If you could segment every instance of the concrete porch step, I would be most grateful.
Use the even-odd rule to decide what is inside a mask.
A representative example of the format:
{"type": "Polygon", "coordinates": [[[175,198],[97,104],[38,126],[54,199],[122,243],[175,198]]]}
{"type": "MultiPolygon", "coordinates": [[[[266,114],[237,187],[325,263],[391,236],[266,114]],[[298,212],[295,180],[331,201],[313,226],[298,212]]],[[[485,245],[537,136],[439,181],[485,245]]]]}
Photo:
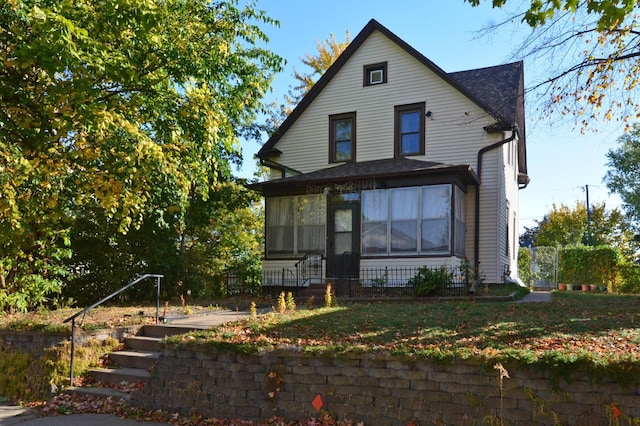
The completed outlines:
{"type": "Polygon", "coordinates": [[[97,368],[89,370],[90,376],[97,382],[101,382],[109,384],[118,384],[124,382],[131,383],[135,383],[148,380],[151,376],[151,374],[147,369],[135,368],[97,368]]]}
{"type": "Polygon", "coordinates": [[[71,386],[73,387],[68,387],[63,391],[66,393],[74,394],[83,396],[87,396],[99,398],[106,398],[110,397],[117,401],[118,400],[122,399],[127,402],[130,401],[131,397],[130,393],[120,391],[115,389],[102,387],[81,386],[83,387],[71,386]]]}
{"type": "Polygon", "coordinates": [[[138,336],[132,336],[124,339],[124,343],[126,348],[136,351],[153,351],[157,352],[160,351],[160,343],[162,339],[158,337],[138,336]]]}
{"type": "Polygon", "coordinates": [[[150,370],[148,369],[153,368],[159,358],[159,352],[151,351],[133,351],[123,350],[110,353],[109,356],[110,361],[121,367],[128,368],[132,368],[150,370]]]}
{"type": "Polygon", "coordinates": [[[163,339],[162,338],[175,335],[184,334],[198,329],[198,327],[176,325],[166,324],[157,324],[153,325],[144,325],[140,333],[141,336],[163,339]]]}

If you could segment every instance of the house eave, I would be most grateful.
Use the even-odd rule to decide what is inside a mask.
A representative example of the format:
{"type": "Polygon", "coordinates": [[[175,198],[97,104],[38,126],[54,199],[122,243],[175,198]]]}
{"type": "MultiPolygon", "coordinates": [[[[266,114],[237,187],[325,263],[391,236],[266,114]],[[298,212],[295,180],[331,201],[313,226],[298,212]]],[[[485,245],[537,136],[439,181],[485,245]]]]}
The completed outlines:
{"type": "Polygon", "coordinates": [[[477,185],[479,180],[477,175],[470,165],[449,165],[430,162],[428,167],[411,170],[404,169],[395,171],[352,174],[341,174],[326,176],[321,173],[333,170],[338,171],[333,168],[301,175],[251,184],[250,188],[261,192],[265,195],[275,195],[285,193],[303,193],[311,187],[323,187],[329,189],[338,185],[343,185],[348,182],[355,187],[363,189],[388,188],[409,186],[454,183],[466,190],[469,185],[477,185]]]}

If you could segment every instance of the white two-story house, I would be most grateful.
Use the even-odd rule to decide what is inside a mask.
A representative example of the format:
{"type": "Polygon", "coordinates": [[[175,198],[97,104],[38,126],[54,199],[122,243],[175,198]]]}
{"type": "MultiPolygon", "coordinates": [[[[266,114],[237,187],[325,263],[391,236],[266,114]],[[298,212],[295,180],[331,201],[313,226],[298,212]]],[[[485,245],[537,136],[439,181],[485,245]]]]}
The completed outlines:
{"type": "Polygon", "coordinates": [[[357,278],[359,270],[371,267],[457,266],[464,262],[474,265],[488,283],[502,282],[507,275],[515,276],[517,270],[519,190],[528,184],[526,160],[523,77],[523,62],[459,72],[447,73],[375,20],[371,20],[258,152],[262,164],[270,168],[269,180],[254,185],[265,197],[265,255],[263,269],[277,271],[293,270],[300,259],[312,254],[314,274],[329,279],[346,275],[357,278]]]}

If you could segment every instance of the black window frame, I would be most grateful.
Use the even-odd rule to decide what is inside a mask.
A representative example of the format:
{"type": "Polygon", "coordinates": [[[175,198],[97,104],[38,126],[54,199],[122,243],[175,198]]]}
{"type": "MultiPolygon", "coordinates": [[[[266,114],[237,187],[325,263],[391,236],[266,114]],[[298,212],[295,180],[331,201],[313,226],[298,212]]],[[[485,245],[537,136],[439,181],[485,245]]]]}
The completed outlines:
{"type": "Polygon", "coordinates": [[[381,62],[379,63],[364,65],[363,70],[363,86],[367,87],[368,86],[376,86],[382,84],[386,84],[388,80],[387,73],[388,75],[387,68],[387,62],[381,62]],[[378,82],[371,82],[371,73],[375,71],[381,71],[383,76],[382,81],[378,82]]]}
{"type": "Polygon", "coordinates": [[[425,103],[413,103],[394,107],[394,153],[396,157],[419,155],[425,155],[425,112],[426,108],[425,103]],[[405,113],[411,113],[417,111],[419,119],[418,137],[419,143],[419,147],[418,151],[412,152],[402,152],[402,136],[408,133],[403,133],[403,129],[401,127],[401,116],[405,113]]]}
{"type": "Polygon", "coordinates": [[[349,112],[329,116],[329,163],[333,163],[356,162],[356,112],[349,112]],[[337,156],[338,151],[336,148],[336,143],[337,143],[335,131],[335,123],[341,121],[347,121],[347,120],[351,121],[351,142],[350,157],[347,159],[338,159],[337,156]]]}

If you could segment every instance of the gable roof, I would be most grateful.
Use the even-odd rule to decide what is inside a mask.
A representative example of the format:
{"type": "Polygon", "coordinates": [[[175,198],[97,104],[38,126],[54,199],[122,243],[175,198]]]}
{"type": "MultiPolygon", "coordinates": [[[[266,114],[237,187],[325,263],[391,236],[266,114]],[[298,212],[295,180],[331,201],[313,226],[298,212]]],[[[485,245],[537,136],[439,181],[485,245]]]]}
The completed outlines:
{"type": "Polygon", "coordinates": [[[521,144],[524,148],[524,122],[523,69],[522,62],[449,74],[375,20],[371,19],[367,24],[315,84],[281,125],[276,133],[272,135],[257,153],[258,158],[265,159],[279,152],[275,147],[280,138],[293,124],[372,33],[376,30],[380,32],[421,63],[496,119],[498,125],[508,127],[519,125],[518,121],[522,121],[520,128],[521,144]],[[496,78],[496,74],[505,77],[504,81],[496,78]],[[514,105],[522,102],[521,110],[514,105]]]}

